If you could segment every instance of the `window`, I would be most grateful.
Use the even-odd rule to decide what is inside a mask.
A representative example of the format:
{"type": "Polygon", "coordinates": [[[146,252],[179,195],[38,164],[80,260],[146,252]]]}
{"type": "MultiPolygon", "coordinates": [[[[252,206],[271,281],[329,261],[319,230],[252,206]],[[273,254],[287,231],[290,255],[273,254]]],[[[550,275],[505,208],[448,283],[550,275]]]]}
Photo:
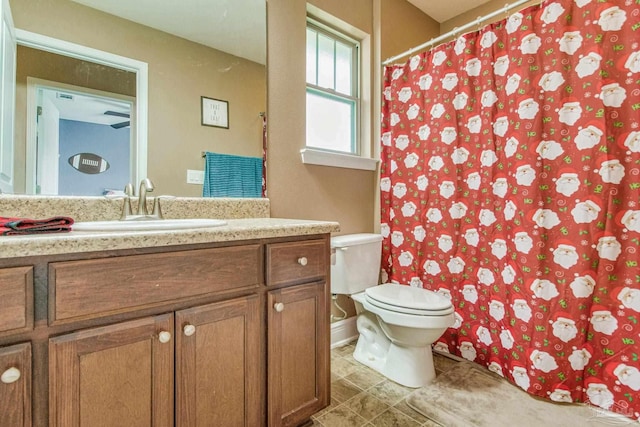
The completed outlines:
{"type": "Polygon", "coordinates": [[[372,65],[372,36],[368,34],[308,3],[307,10],[311,17],[307,18],[306,41],[306,147],[300,151],[303,163],[316,165],[375,171],[378,161],[371,157],[374,150],[372,142],[372,134],[375,130],[372,121],[373,102],[372,93],[375,69],[372,65]]]}
{"type": "Polygon", "coordinates": [[[306,148],[357,155],[361,154],[359,138],[360,114],[359,43],[351,38],[310,19],[307,23],[306,56],[306,148]]]}

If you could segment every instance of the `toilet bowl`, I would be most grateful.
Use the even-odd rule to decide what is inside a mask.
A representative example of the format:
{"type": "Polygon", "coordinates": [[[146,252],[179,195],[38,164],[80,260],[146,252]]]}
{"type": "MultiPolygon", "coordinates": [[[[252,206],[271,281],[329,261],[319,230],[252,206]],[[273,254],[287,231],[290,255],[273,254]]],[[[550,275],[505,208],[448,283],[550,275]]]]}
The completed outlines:
{"type": "Polygon", "coordinates": [[[434,379],[435,373],[432,357],[431,345],[454,323],[453,308],[449,300],[442,296],[430,291],[398,284],[385,284],[366,289],[364,292],[352,295],[352,299],[361,306],[357,326],[360,334],[354,355],[355,359],[377,371],[394,381],[408,387],[422,387],[434,379]],[[374,331],[379,332],[377,336],[363,339],[361,330],[364,325],[359,319],[364,316],[368,317],[368,322],[375,322],[377,329],[369,326],[367,333],[374,331]],[[421,297],[432,301],[418,303],[421,297]],[[379,348],[385,348],[387,352],[381,353],[379,348]]]}
{"type": "Polygon", "coordinates": [[[354,356],[357,361],[379,372],[391,380],[408,387],[421,387],[429,383],[435,376],[431,346],[454,322],[454,310],[449,299],[429,290],[393,283],[377,285],[381,251],[381,236],[372,233],[332,237],[331,293],[350,295],[356,305],[357,319],[356,323],[359,334],[354,356]]]}

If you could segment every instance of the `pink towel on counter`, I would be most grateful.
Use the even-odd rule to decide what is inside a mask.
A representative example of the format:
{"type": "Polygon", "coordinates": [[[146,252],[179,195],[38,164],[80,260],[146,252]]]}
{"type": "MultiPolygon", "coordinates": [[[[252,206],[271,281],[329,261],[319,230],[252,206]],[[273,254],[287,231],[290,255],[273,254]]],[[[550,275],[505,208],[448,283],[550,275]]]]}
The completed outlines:
{"type": "Polygon", "coordinates": [[[73,219],[68,217],[59,216],[46,219],[32,219],[26,218],[0,217],[0,235],[20,235],[35,234],[50,233],[69,232],[74,221],[73,219]]]}

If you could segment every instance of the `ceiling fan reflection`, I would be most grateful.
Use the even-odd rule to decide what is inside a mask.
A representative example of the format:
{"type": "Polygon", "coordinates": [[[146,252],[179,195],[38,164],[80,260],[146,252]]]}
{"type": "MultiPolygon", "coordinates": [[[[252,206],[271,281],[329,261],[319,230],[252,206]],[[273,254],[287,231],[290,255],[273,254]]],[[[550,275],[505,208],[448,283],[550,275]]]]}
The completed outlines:
{"type": "MultiPolygon", "coordinates": [[[[129,119],[131,114],[127,113],[123,113],[109,110],[104,112],[105,115],[109,115],[112,116],[125,118],[129,119]]],[[[120,123],[111,124],[111,128],[118,129],[130,126],[130,122],[128,119],[127,121],[119,122],[120,123]]]]}

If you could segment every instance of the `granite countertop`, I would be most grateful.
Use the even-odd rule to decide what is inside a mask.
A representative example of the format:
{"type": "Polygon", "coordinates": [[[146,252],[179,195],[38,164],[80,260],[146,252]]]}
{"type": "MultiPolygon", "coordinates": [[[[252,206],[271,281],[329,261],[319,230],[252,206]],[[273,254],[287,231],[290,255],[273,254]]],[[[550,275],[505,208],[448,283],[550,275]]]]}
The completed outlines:
{"type": "Polygon", "coordinates": [[[243,218],[227,220],[227,225],[210,228],[175,230],[170,231],[84,232],[76,231],[46,235],[0,236],[0,258],[6,258],[88,252],[95,251],[168,246],[229,241],[321,234],[340,231],[338,222],[269,218],[243,218]]]}

